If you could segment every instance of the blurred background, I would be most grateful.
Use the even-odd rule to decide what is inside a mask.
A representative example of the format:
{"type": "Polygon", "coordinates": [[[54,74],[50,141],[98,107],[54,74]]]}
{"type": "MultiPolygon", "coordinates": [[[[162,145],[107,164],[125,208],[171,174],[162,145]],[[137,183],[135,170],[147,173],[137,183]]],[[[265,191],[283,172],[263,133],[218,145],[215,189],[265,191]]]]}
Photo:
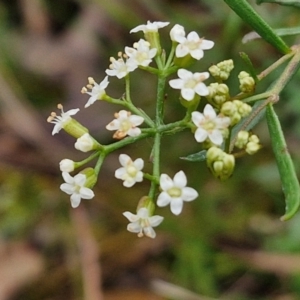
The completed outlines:
{"type": "MultiPolygon", "coordinates": [[[[65,109],[82,108],[76,116],[103,144],[112,142],[111,133],[104,129],[119,108],[102,102],[95,103],[92,108],[82,109],[88,98],[79,92],[91,75],[99,83],[104,77],[110,58],[143,36],[139,33],[129,34],[130,29],[147,21],[170,21],[169,27],[160,31],[165,49],[170,48],[169,29],[176,23],[185,26],[186,32],[195,31],[216,44],[194,68],[204,72],[212,64],[231,58],[235,61],[235,69],[230,80],[232,95],[238,92],[237,74],[246,68],[239,56],[241,50],[249,55],[259,73],[281,56],[272,47],[259,39],[242,45],[241,38],[251,30],[222,1],[216,0],[87,0],[1,0],[0,6],[0,300],[120,300],[135,299],[158,300],[169,299],[196,300],[229,299],[237,300],[260,299],[291,300],[300,298],[300,213],[286,223],[279,221],[285,206],[278,173],[270,145],[266,123],[262,121],[253,131],[259,136],[264,147],[255,155],[239,159],[233,177],[222,183],[213,178],[203,163],[188,163],[178,158],[199,151],[199,147],[189,132],[167,137],[163,140],[162,171],[172,176],[180,169],[185,170],[190,185],[199,191],[199,198],[184,207],[183,213],[177,217],[171,214],[168,208],[156,210],[166,218],[157,229],[157,239],[139,238],[126,230],[127,220],[121,213],[135,210],[138,199],[148,192],[148,183],[144,182],[127,191],[114,176],[114,170],[119,167],[118,156],[121,152],[148,160],[151,149],[151,141],[142,141],[108,157],[103,166],[95,191],[96,197],[91,201],[83,201],[78,209],[71,209],[69,197],[58,189],[62,181],[58,163],[64,158],[79,160],[86,156],[73,148],[74,140],[63,132],[55,136],[51,135],[53,125],[46,122],[48,116],[61,102],[65,109]]],[[[298,173],[300,165],[299,82],[298,73],[282,94],[281,100],[276,106],[298,173]]],[[[256,9],[273,28],[299,25],[299,10],[274,4],[257,5],[250,1],[256,9]]],[[[142,72],[132,76],[134,102],[153,116],[153,102],[155,98],[155,78],[142,72]]],[[[180,119],[184,114],[175,94],[168,90],[167,120],[180,119]]],[[[117,98],[123,94],[124,84],[112,79],[108,93],[117,98]]],[[[280,73],[280,68],[258,86],[258,91],[263,91],[280,73]]],[[[289,46],[300,42],[294,36],[285,39],[289,46]]]]}

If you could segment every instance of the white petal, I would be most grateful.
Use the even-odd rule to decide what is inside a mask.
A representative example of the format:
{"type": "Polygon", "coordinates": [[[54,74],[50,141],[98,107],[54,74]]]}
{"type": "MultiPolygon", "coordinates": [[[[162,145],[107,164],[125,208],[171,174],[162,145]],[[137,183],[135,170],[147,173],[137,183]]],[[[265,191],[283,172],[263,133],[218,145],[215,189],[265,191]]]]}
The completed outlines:
{"type": "Polygon", "coordinates": [[[131,115],[129,118],[129,120],[133,125],[137,126],[141,125],[144,121],[144,118],[140,116],[135,115],[131,115]]]}
{"type": "Polygon", "coordinates": [[[64,114],[70,115],[68,116],[73,115],[74,115],[81,109],[72,109],[68,111],[64,114]]]}
{"type": "Polygon", "coordinates": [[[81,198],[86,199],[91,199],[95,196],[93,191],[90,189],[86,187],[82,187],[81,189],[80,187],[80,192],[79,190],[81,198]]]}
{"type": "Polygon", "coordinates": [[[197,33],[194,31],[190,32],[187,36],[187,39],[190,41],[198,41],[200,39],[198,33],[197,33]]]}
{"type": "Polygon", "coordinates": [[[187,179],[185,173],[182,171],[180,171],[176,173],[173,180],[174,181],[174,185],[177,187],[182,188],[186,186],[187,184],[187,179]]]}
{"type": "Polygon", "coordinates": [[[71,206],[74,208],[78,207],[81,201],[81,198],[79,194],[74,193],[74,195],[73,193],[70,199],[71,199],[71,206]]]}
{"type": "Polygon", "coordinates": [[[140,173],[139,171],[135,177],[135,181],[138,182],[142,182],[143,180],[143,172],[140,171],[140,173]]]}
{"type": "Polygon", "coordinates": [[[116,130],[118,130],[120,128],[120,124],[119,120],[116,119],[114,120],[107,125],[106,124],[106,129],[111,131],[116,130]]]}
{"type": "Polygon", "coordinates": [[[69,195],[73,194],[75,189],[73,185],[66,183],[64,183],[60,185],[60,188],[61,190],[69,195]]]}
{"type": "Polygon", "coordinates": [[[178,57],[178,58],[186,56],[188,53],[189,55],[189,49],[185,46],[182,44],[178,44],[178,46],[176,48],[176,57],[178,57]]]}
{"type": "Polygon", "coordinates": [[[201,47],[201,48],[205,50],[210,49],[214,46],[214,42],[209,40],[202,40],[201,47]]]}
{"type": "Polygon", "coordinates": [[[208,135],[207,131],[201,128],[198,128],[195,133],[194,135],[197,142],[201,143],[201,142],[205,141],[208,136],[208,135]]]}
{"type": "Polygon", "coordinates": [[[130,177],[129,177],[123,182],[123,186],[124,186],[128,188],[132,187],[136,182],[136,180],[134,178],[130,177]]]}
{"type": "Polygon", "coordinates": [[[127,136],[135,137],[141,134],[141,129],[137,127],[129,129],[127,133],[129,135],[127,136]]]}
{"type": "Polygon", "coordinates": [[[157,237],[156,236],[155,230],[151,227],[150,226],[148,227],[144,227],[143,232],[144,230],[144,234],[148,237],[153,238],[157,237]]]}
{"type": "Polygon", "coordinates": [[[193,76],[192,72],[189,71],[185,69],[179,69],[177,73],[179,78],[180,78],[186,81],[188,79],[192,77],[193,77],[193,76]]]}
{"type": "Polygon", "coordinates": [[[134,161],[134,165],[137,170],[142,170],[144,166],[144,160],[140,158],[139,158],[134,161]]]}
{"type": "Polygon", "coordinates": [[[122,214],[131,222],[135,222],[139,220],[139,217],[136,215],[130,212],[127,211],[122,214]]]}
{"type": "Polygon", "coordinates": [[[148,209],[144,207],[143,207],[139,209],[137,213],[137,214],[140,219],[144,219],[148,218],[149,214],[148,209]]]}
{"type": "Polygon", "coordinates": [[[174,186],[173,181],[167,174],[161,174],[160,179],[160,186],[162,189],[162,190],[166,191],[174,186]]]}
{"type": "Polygon", "coordinates": [[[155,216],[149,217],[149,222],[152,227],[155,227],[162,223],[162,222],[164,218],[164,217],[156,215],[155,216]]]}
{"type": "Polygon", "coordinates": [[[179,215],[181,213],[183,206],[183,202],[181,198],[174,198],[176,199],[172,199],[170,206],[171,210],[172,213],[176,215],[179,215]]]}
{"type": "Polygon", "coordinates": [[[184,99],[188,101],[194,100],[193,99],[195,95],[195,91],[192,89],[188,88],[184,88],[181,90],[181,94],[184,99]]]}
{"type": "Polygon", "coordinates": [[[136,223],[129,223],[127,226],[127,230],[134,233],[139,233],[141,230],[142,229],[138,222],[134,222],[136,223]]]}
{"type": "Polygon", "coordinates": [[[62,172],[62,175],[65,182],[70,184],[74,184],[74,178],[67,172],[62,172]]]}
{"type": "Polygon", "coordinates": [[[86,180],[86,175],[82,174],[76,174],[78,175],[74,176],[74,180],[75,184],[79,186],[83,186],[85,184],[86,180]]]}
{"type": "Polygon", "coordinates": [[[126,154],[120,154],[119,159],[120,164],[124,167],[126,167],[131,160],[131,158],[126,154]]]}
{"type": "Polygon", "coordinates": [[[181,196],[184,201],[190,201],[194,200],[198,197],[198,193],[195,189],[188,187],[184,187],[182,190],[182,194],[181,196]]]}
{"type": "Polygon", "coordinates": [[[181,79],[172,79],[174,80],[170,80],[169,83],[170,86],[175,89],[182,89],[184,85],[184,81],[181,79]]]}
{"type": "Polygon", "coordinates": [[[120,168],[115,171],[115,177],[118,179],[123,179],[124,174],[125,174],[127,173],[125,168],[123,167],[120,168]]]}
{"type": "Polygon", "coordinates": [[[214,119],[216,117],[216,113],[212,106],[210,104],[206,104],[206,105],[204,109],[203,113],[205,116],[211,118],[209,119],[214,119]]]}
{"type": "Polygon", "coordinates": [[[198,83],[195,88],[196,89],[194,89],[197,94],[201,96],[207,96],[209,93],[209,91],[207,87],[204,83],[198,83]]]}
{"type": "Polygon", "coordinates": [[[192,119],[193,123],[197,126],[199,126],[199,125],[203,120],[205,118],[203,114],[197,111],[193,111],[195,112],[192,112],[192,119]]]}
{"type": "Polygon", "coordinates": [[[194,59],[199,60],[204,56],[204,54],[203,50],[199,49],[195,49],[195,50],[190,51],[190,54],[194,59]]]}
{"type": "Polygon", "coordinates": [[[223,141],[223,137],[221,132],[218,130],[216,129],[211,132],[213,133],[208,134],[210,140],[216,145],[221,145],[223,141]]]}
{"type": "Polygon", "coordinates": [[[172,200],[170,196],[167,192],[161,192],[157,199],[157,204],[159,207],[163,207],[168,205],[171,201],[172,200]]]}

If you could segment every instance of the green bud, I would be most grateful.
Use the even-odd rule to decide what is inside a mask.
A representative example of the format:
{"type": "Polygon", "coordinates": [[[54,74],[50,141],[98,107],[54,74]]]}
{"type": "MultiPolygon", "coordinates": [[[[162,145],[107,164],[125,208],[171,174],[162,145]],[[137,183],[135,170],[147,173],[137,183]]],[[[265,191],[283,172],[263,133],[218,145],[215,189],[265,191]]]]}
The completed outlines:
{"type": "Polygon", "coordinates": [[[85,186],[88,188],[93,188],[97,181],[97,177],[94,169],[90,167],[88,167],[78,173],[80,173],[86,175],[86,181],[85,186]]]}
{"type": "Polygon", "coordinates": [[[219,81],[227,80],[230,75],[231,72],[234,67],[233,60],[231,59],[227,60],[225,60],[221,62],[216,65],[211,66],[209,69],[209,71],[214,78],[219,81]]]}
{"type": "Polygon", "coordinates": [[[235,142],[235,146],[240,149],[243,149],[246,145],[248,142],[249,136],[249,132],[247,131],[240,131],[237,136],[237,138],[235,142]]]}
{"type": "Polygon", "coordinates": [[[247,72],[243,71],[238,75],[240,85],[239,89],[240,87],[241,92],[247,93],[251,93],[252,92],[255,90],[255,82],[254,78],[250,76],[247,72]]]}

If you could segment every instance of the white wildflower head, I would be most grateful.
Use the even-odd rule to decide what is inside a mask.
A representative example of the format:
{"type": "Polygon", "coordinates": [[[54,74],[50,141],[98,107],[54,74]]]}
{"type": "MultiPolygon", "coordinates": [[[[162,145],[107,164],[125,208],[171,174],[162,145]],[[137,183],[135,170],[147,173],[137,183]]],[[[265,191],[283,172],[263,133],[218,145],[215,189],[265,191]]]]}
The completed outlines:
{"type": "Polygon", "coordinates": [[[183,26],[177,24],[175,25],[174,25],[170,32],[170,37],[173,42],[182,43],[185,41],[185,31],[183,26]]]}
{"type": "Polygon", "coordinates": [[[88,78],[88,82],[89,82],[87,86],[82,88],[81,92],[90,95],[90,97],[87,103],[86,102],[85,108],[88,107],[93,104],[96,100],[102,100],[103,98],[106,94],[105,90],[109,84],[108,77],[107,75],[102,82],[98,84],[95,81],[92,77],[90,77],[88,78]],[[89,88],[92,91],[88,91],[89,88]]]}
{"type": "Polygon", "coordinates": [[[141,129],[137,127],[143,123],[144,119],[143,117],[137,115],[133,115],[128,111],[122,110],[120,111],[114,115],[116,119],[115,119],[106,126],[106,129],[113,131],[116,130],[115,134],[112,136],[117,139],[121,139],[125,137],[126,135],[131,136],[136,136],[140,135],[141,131],[141,129]]]}
{"type": "Polygon", "coordinates": [[[180,89],[182,98],[188,101],[192,101],[197,93],[200,96],[205,96],[209,94],[209,91],[207,87],[203,82],[205,80],[209,77],[209,73],[208,72],[198,73],[199,72],[193,73],[184,69],[179,69],[178,72],[178,79],[174,79],[169,81],[170,86],[175,89],[180,89]]]}
{"type": "Polygon", "coordinates": [[[137,214],[133,214],[130,212],[124,212],[123,214],[130,222],[127,227],[127,230],[134,233],[137,233],[139,238],[145,235],[148,237],[153,238],[157,237],[156,236],[156,233],[153,228],[157,226],[162,222],[164,218],[162,216],[154,215],[156,216],[151,216],[148,209],[145,207],[143,207],[138,210],[137,214]]]}
{"type": "Polygon", "coordinates": [[[116,59],[112,57],[110,59],[111,64],[109,65],[109,69],[106,70],[106,74],[110,76],[115,76],[120,79],[123,78],[129,73],[135,70],[138,66],[133,60],[128,60],[126,56],[124,61],[124,58],[122,52],[117,53],[119,57],[120,58],[116,59]]]}
{"type": "Polygon", "coordinates": [[[81,199],[92,199],[94,196],[94,192],[89,188],[85,186],[85,185],[87,181],[87,176],[84,174],[79,173],[73,177],[67,172],[63,172],[62,175],[65,181],[65,183],[61,184],[60,189],[64,192],[71,196],[70,198],[72,207],[74,208],[78,207],[81,201],[81,199]]]}
{"type": "Polygon", "coordinates": [[[201,59],[202,58],[204,54],[203,50],[207,50],[212,48],[214,46],[214,42],[209,40],[205,40],[204,38],[200,38],[198,34],[196,32],[192,31],[185,38],[181,38],[179,43],[176,48],[176,53],[175,53],[178,58],[184,57],[189,54],[192,57],[197,60],[201,59]]]}
{"type": "Polygon", "coordinates": [[[128,63],[133,65],[135,64],[139,66],[143,66],[145,67],[149,65],[151,63],[157,52],[157,48],[150,48],[150,43],[144,40],[145,39],[140,39],[138,42],[134,43],[133,48],[129,47],[125,47],[125,52],[128,57],[128,63]]]}
{"type": "Polygon", "coordinates": [[[73,120],[71,116],[76,114],[79,110],[80,109],[72,109],[66,112],[64,112],[62,104],[58,104],[57,106],[61,111],[61,116],[59,116],[54,112],[51,113],[47,120],[50,124],[51,123],[55,124],[52,133],[52,135],[59,133],[60,130],[66,126],[73,120]]]}
{"type": "Polygon", "coordinates": [[[144,162],[143,159],[139,158],[134,161],[127,155],[122,153],[119,157],[119,161],[122,166],[122,167],[116,170],[115,173],[115,177],[124,181],[123,184],[126,187],[131,187],[137,182],[142,182],[143,180],[143,174],[142,170],[144,166],[144,162]]]}
{"type": "Polygon", "coordinates": [[[204,109],[203,114],[195,110],[192,114],[192,120],[194,124],[198,127],[195,132],[195,138],[197,142],[203,142],[208,138],[213,144],[217,145],[221,145],[223,142],[223,135],[226,131],[230,123],[230,118],[219,115],[218,116],[213,108],[210,104],[207,104],[204,109]]]}
{"type": "Polygon", "coordinates": [[[73,160],[68,159],[64,159],[59,163],[60,169],[60,171],[65,172],[69,172],[67,173],[74,171],[75,167],[75,164],[73,160]]]}
{"type": "Polygon", "coordinates": [[[166,205],[170,204],[171,212],[176,215],[178,215],[181,213],[183,206],[183,202],[186,201],[188,202],[194,200],[198,197],[198,193],[194,188],[186,187],[187,183],[187,179],[185,173],[182,171],[177,172],[172,180],[167,174],[161,174],[160,179],[160,186],[162,190],[158,197],[157,201],[157,205],[161,207],[168,206],[166,205]]]}
{"type": "Polygon", "coordinates": [[[147,21],[147,24],[145,25],[140,25],[134,28],[129,32],[131,33],[135,33],[139,31],[143,31],[144,33],[153,32],[158,32],[158,29],[162,28],[170,24],[168,23],[170,22],[161,22],[157,21],[153,22],[147,21]]]}

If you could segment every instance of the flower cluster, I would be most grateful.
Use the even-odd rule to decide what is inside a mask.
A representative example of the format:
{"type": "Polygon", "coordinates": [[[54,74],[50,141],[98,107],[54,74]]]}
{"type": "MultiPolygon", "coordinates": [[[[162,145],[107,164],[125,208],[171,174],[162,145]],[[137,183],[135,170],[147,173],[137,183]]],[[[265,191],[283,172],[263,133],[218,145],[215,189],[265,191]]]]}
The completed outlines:
{"type": "Polygon", "coordinates": [[[96,182],[105,159],[111,153],[139,140],[153,138],[153,149],[151,153],[152,172],[144,172],[145,163],[143,158],[133,159],[125,153],[119,155],[120,166],[115,172],[115,177],[123,181],[123,186],[129,188],[145,180],[150,181],[149,194],[140,199],[137,206],[136,214],[127,211],[122,214],[130,221],[127,227],[128,231],[153,238],[157,235],[153,228],[159,225],[165,218],[154,214],[157,207],[169,206],[172,213],[176,215],[182,214],[184,202],[194,201],[200,195],[194,188],[187,186],[187,177],[183,170],[176,173],[173,178],[164,173],[160,173],[161,168],[160,153],[160,142],[164,135],[190,129],[197,145],[201,144],[206,153],[207,166],[215,177],[224,180],[232,175],[235,164],[235,154],[231,152],[234,146],[242,153],[255,154],[261,147],[257,136],[244,130],[240,131],[235,137],[231,136],[233,126],[251,113],[252,107],[243,101],[243,96],[253,93],[255,89],[255,80],[243,70],[238,77],[241,93],[234,97],[230,97],[230,90],[225,82],[229,77],[234,65],[232,60],[226,60],[210,67],[208,71],[200,72],[193,72],[188,69],[190,65],[204,58],[204,51],[211,49],[215,42],[202,38],[194,31],[186,34],[184,27],[178,24],[174,25],[169,32],[172,47],[168,55],[162,48],[159,30],[169,25],[168,22],[148,22],[144,25],[140,25],[132,29],[130,33],[142,32],[143,36],[130,47],[126,47],[118,53],[117,58],[111,57],[104,79],[98,84],[92,77],[88,77],[88,84],[80,90],[89,96],[84,108],[90,107],[99,100],[118,105],[123,108],[114,114],[114,118],[105,128],[110,131],[114,131],[113,136],[116,141],[106,146],[97,141],[86,127],[72,117],[80,110],[74,109],[64,112],[62,105],[57,106],[61,111],[61,117],[52,112],[47,121],[54,124],[53,135],[62,129],[76,139],[74,148],[85,153],[93,151],[87,158],[79,162],[66,158],[61,161],[59,165],[65,183],[61,184],[60,189],[70,196],[71,204],[75,209],[83,199],[91,199],[95,196],[92,190],[96,182]],[[140,108],[140,104],[133,101],[130,92],[130,73],[136,70],[147,72],[158,77],[157,98],[155,102],[157,115],[153,119],[140,108]],[[164,95],[167,88],[178,90],[178,97],[186,112],[185,117],[177,122],[166,124],[164,113],[164,95]],[[125,93],[115,98],[109,93],[110,77],[125,80],[125,93]],[[97,158],[94,168],[88,167],[73,176],[69,174],[97,158]],[[204,102],[203,111],[198,111],[199,102],[204,102]],[[206,80],[216,79],[207,86],[206,80]],[[169,78],[177,73],[178,78],[169,78]],[[234,145],[229,145],[233,139],[234,145]]]}

